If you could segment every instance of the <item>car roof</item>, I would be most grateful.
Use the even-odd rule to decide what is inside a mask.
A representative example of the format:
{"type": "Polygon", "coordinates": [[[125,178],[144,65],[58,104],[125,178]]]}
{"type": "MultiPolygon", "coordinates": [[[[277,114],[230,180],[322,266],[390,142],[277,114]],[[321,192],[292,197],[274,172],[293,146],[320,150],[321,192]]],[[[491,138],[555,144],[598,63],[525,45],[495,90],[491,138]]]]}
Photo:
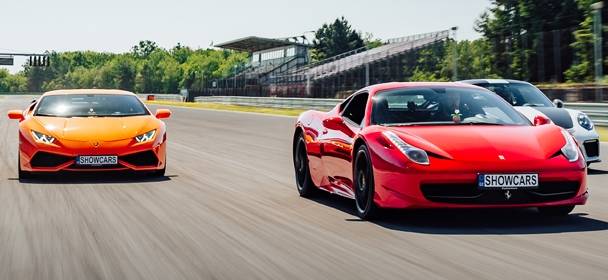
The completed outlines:
{"type": "Polygon", "coordinates": [[[466,80],[456,81],[459,83],[473,84],[477,85],[486,84],[531,84],[527,82],[518,80],[506,79],[468,79],[470,80],[466,80]]]}
{"type": "Polygon", "coordinates": [[[388,83],[382,83],[369,86],[361,90],[368,90],[371,92],[376,92],[387,89],[401,88],[424,87],[437,87],[435,86],[444,87],[453,87],[472,88],[476,89],[480,88],[474,85],[469,85],[465,83],[445,82],[390,82],[388,83]]]}
{"type": "Polygon", "coordinates": [[[60,90],[55,90],[43,93],[44,96],[51,95],[59,95],[80,94],[107,94],[130,95],[136,95],[133,93],[128,91],[122,90],[99,89],[64,89],[60,90]]]}

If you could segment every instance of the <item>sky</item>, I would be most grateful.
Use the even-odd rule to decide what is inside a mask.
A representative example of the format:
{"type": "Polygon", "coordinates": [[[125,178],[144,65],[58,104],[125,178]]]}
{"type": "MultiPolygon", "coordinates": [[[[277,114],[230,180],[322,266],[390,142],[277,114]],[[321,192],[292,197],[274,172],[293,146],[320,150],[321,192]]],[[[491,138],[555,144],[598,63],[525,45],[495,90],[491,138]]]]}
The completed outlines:
{"type": "MultiPolygon", "coordinates": [[[[170,0],[2,0],[0,7],[2,31],[0,37],[0,53],[31,53],[85,51],[116,53],[126,53],[141,40],[150,40],[166,50],[179,44],[195,49],[211,47],[212,42],[218,44],[250,36],[269,38],[280,38],[306,35],[312,42],[314,34],[310,32],[318,29],[325,23],[330,23],[343,16],[353,29],[383,40],[443,30],[458,27],[456,40],[475,40],[482,36],[473,30],[475,22],[490,5],[490,0],[306,0],[302,1],[276,0],[170,0]]],[[[14,66],[0,66],[15,74],[28,57],[14,56],[14,66]]]]}

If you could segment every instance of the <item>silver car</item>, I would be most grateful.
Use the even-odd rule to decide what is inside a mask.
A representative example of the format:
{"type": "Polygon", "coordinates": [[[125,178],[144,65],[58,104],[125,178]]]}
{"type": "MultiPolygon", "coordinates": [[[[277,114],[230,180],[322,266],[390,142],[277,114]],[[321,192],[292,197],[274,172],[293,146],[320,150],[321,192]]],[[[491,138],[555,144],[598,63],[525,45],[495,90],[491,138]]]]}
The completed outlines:
{"type": "Polygon", "coordinates": [[[599,157],[600,151],[600,145],[599,136],[595,129],[593,123],[587,115],[580,111],[571,109],[563,108],[563,102],[556,98],[552,103],[548,97],[537,88],[531,84],[523,81],[500,79],[475,79],[473,80],[464,80],[459,82],[483,87],[492,91],[499,95],[514,106],[514,108],[531,121],[538,115],[542,115],[549,118],[553,123],[566,129],[574,135],[578,142],[585,157],[587,164],[601,161],[599,157]]]}

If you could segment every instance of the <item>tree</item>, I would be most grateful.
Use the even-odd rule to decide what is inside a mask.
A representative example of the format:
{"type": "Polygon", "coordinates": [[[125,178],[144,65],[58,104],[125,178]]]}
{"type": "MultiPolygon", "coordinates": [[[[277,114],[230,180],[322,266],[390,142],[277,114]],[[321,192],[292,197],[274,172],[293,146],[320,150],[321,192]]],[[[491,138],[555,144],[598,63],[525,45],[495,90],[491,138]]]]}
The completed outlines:
{"type": "Polygon", "coordinates": [[[353,50],[364,47],[364,42],[359,33],[352,29],[347,20],[344,17],[336,19],[333,24],[323,24],[323,26],[316,31],[315,37],[313,40],[313,50],[312,55],[314,60],[321,60],[353,50]]]}
{"type": "Polygon", "coordinates": [[[147,41],[140,41],[138,45],[134,46],[131,51],[133,55],[139,58],[148,58],[149,55],[157,49],[158,49],[158,47],[156,43],[149,40],[145,40],[147,41]]]}
{"type": "Polygon", "coordinates": [[[367,49],[372,49],[384,45],[385,43],[379,38],[374,39],[373,37],[373,33],[369,32],[366,32],[364,39],[363,37],[364,45],[365,45],[367,49]]]}
{"type": "Polygon", "coordinates": [[[541,81],[548,77],[554,77],[559,80],[562,73],[553,64],[553,58],[559,54],[562,70],[572,63],[571,51],[569,51],[569,43],[572,39],[570,33],[584,18],[582,11],[577,7],[579,0],[492,0],[490,9],[482,14],[476,24],[475,30],[483,34],[493,47],[492,53],[494,64],[493,69],[496,74],[503,77],[541,81]],[[541,65],[547,73],[539,73],[537,69],[539,61],[546,60],[546,65],[541,65]],[[559,41],[559,45],[554,45],[555,41],[559,41]]]}

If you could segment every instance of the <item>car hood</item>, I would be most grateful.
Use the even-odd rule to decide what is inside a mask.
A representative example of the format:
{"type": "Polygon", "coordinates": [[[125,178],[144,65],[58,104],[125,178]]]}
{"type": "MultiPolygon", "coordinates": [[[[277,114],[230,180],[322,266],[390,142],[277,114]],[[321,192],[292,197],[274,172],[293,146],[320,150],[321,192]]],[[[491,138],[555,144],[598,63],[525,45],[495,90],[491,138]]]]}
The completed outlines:
{"type": "Polygon", "coordinates": [[[61,118],[55,117],[35,117],[47,130],[55,135],[59,139],[77,141],[87,141],[95,139],[97,140],[112,141],[121,140],[131,138],[138,134],[140,129],[150,118],[150,116],[133,116],[129,117],[94,117],[90,118],[84,117],[61,118]]]}
{"type": "Polygon", "coordinates": [[[506,126],[484,125],[450,125],[438,127],[421,126],[417,127],[394,127],[389,129],[396,133],[402,139],[409,144],[424,150],[432,155],[462,161],[496,161],[503,158],[510,161],[520,161],[546,159],[552,156],[564,146],[566,142],[558,127],[553,125],[531,126],[506,126]]]}
{"type": "Polygon", "coordinates": [[[553,107],[534,107],[516,106],[515,109],[521,113],[528,119],[533,122],[535,116],[540,115],[546,116],[548,118],[555,124],[564,128],[569,129],[573,128],[573,122],[569,112],[566,109],[553,107]]]}

